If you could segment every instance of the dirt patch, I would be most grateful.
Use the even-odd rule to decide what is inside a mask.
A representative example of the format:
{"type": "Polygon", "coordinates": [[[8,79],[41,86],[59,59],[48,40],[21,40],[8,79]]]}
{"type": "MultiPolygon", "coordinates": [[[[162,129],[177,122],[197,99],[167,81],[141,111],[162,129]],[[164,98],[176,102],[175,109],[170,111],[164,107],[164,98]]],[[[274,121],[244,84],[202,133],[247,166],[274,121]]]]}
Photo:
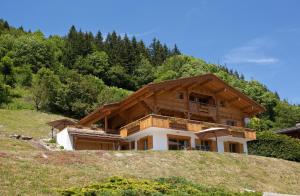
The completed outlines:
{"type": "Polygon", "coordinates": [[[37,154],[34,158],[37,160],[41,163],[46,164],[63,165],[68,164],[85,164],[89,163],[89,161],[86,157],[81,154],[69,152],[54,152],[47,151],[37,154]]]}
{"type": "Polygon", "coordinates": [[[0,152],[0,157],[2,158],[6,158],[10,156],[6,153],[2,152],[0,152]]]}

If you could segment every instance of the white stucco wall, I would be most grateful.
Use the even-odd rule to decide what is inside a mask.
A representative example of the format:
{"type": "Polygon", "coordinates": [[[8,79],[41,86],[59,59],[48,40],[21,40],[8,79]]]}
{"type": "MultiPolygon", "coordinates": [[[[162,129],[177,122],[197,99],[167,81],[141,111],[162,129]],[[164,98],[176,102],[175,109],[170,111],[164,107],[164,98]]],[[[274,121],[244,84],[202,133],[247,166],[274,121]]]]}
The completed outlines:
{"type": "Polygon", "coordinates": [[[168,142],[167,135],[169,134],[185,136],[191,137],[191,147],[193,148],[195,147],[195,143],[196,135],[192,132],[183,131],[170,129],[166,129],[160,128],[152,127],[136,133],[127,137],[128,140],[131,141],[135,141],[135,142],[141,138],[145,137],[146,136],[153,136],[153,150],[168,150],[168,142]]]}
{"type": "Polygon", "coordinates": [[[218,137],[217,146],[218,144],[218,152],[223,153],[224,151],[224,142],[230,141],[242,143],[243,145],[245,155],[246,154],[248,154],[247,141],[245,138],[234,137],[228,136],[224,136],[222,137],[218,137]]]}
{"type": "MultiPolygon", "coordinates": [[[[127,137],[128,140],[138,142],[136,141],[146,136],[153,136],[153,150],[168,150],[168,142],[167,135],[169,134],[185,136],[191,137],[191,147],[195,149],[195,139],[197,139],[197,136],[192,132],[169,129],[160,128],[152,127],[136,133],[127,137]]],[[[243,144],[244,147],[244,151],[247,155],[248,151],[247,146],[247,141],[245,138],[241,138],[228,136],[224,136],[222,137],[218,137],[217,145],[218,147],[218,152],[223,153],[224,151],[224,142],[229,141],[238,142],[243,144]]],[[[210,139],[215,140],[215,137],[210,139]]],[[[137,145],[134,146],[137,147],[137,145]]]]}
{"type": "Polygon", "coordinates": [[[72,136],[68,133],[68,128],[66,128],[64,129],[58,133],[57,132],[56,139],[57,143],[61,146],[63,146],[65,150],[74,150],[73,145],[73,140],[72,136]]]}

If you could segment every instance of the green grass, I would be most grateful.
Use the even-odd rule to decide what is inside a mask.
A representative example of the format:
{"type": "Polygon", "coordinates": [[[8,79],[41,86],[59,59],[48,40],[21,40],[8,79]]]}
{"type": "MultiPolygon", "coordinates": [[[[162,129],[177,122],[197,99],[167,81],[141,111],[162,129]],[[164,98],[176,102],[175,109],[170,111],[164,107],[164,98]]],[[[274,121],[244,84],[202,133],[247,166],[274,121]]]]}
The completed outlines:
{"type": "Polygon", "coordinates": [[[0,133],[8,135],[9,134],[19,134],[31,136],[35,138],[49,137],[50,131],[50,127],[46,124],[47,122],[59,119],[64,118],[63,116],[44,113],[43,112],[39,112],[32,110],[16,110],[0,109],[0,133]]]}
{"type": "Polygon", "coordinates": [[[29,89],[27,88],[15,87],[17,88],[13,88],[11,92],[12,92],[12,98],[11,102],[6,105],[5,106],[6,109],[16,110],[23,109],[35,109],[34,104],[32,97],[32,95],[29,89]]]}
{"type": "Polygon", "coordinates": [[[35,149],[31,144],[30,142],[19,140],[17,140],[13,138],[9,138],[5,136],[1,135],[0,136],[0,151],[8,151],[6,150],[13,151],[22,151],[35,150],[35,149]]]}
{"type": "Polygon", "coordinates": [[[59,152],[41,151],[35,148],[30,142],[13,139],[7,137],[8,134],[15,133],[33,136],[35,138],[40,138],[47,137],[50,132],[50,128],[44,123],[64,117],[55,115],[29,110],[12,110],[0,109],[0,195],[53,195],[58,194],[55,189],[61,189],[73,187],[80,187],[101,181],[112,176],[119,176],[142,179],[156,179],[160,177],[169,177],[173,176],[182,177],[194,183],[226,189],[226,190],[238,192],[245,189],[274,192],[296,194],[300,194],[300,163],[292,162],[278,159],[255,156],[249,156],[237,154],[221,154],[209,152],[189,151],[176,151],[162,152],[148,151],[144,152],[124,151],[113,152],[97,151],[63,152],[59,152]]]}

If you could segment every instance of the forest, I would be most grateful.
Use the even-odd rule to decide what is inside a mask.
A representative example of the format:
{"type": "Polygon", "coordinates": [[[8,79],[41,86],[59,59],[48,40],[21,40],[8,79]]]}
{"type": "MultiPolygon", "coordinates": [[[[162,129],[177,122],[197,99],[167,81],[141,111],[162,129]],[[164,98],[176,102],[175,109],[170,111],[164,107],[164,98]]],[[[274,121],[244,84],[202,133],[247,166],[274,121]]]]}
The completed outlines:
{"type": "Polygon", "coordinates": [[[291,127],[300,120],[300,105],[291,104],[286,100],[281,99],[277,92],[272,92],[263,84],[255,80],[246,80],[244,75],[223,65],[213,64],[208,63],[203,60],[182,53],[176,44],[171,47],[154,38],[152,42],[148,45],[134,37],[118,34],[114,31],[105,36],[99,31],[95,34],[78,29],[74,26],[70,27],[68,34],[64,36],[52,35],[47,37],[40,31],[33,32],[24,30],[22,26],[17,28],[10,25],[7,21],[0,19],[0,108],[11,109],[29,109],[59,114],[79,119],[103,104],[116,102],[122,100],[133,92],[147,83],[211,73],[216,75],[234,87],[264,106],[266,111],[250,120],[248,127],[257,131],[257,140],[249,143],[249,153],[259,155],[280,158],[295,161],[300,161],[300,141],[284,135],[274,134],[272,131],[282,128],[291,127]]]}
{"type": "MultiPolygon", "coordinates": [[[[265,85],[255,80],[245,80],[243,75],[222,65],[211,64],[199,59],[181,53],[176,44],[171,47],[154,38],[152,42],[148,45],[134,37],[122,36],[113,31],[105,36],[99,30],[95,35],[91,32],[85,32],[72,26],[66,36],[51,35],[47,37],[40,31],[33,32],[24,30],[23,27],[12,27],[7,21],[0,19],[0,101],[1,107],[11,107],[14,98],[26,94],[28,99],[33,102],[33,109],[62,114],[76,118],[80,118],[93,110],[100,105],[119,101],[147,83],[198,75],[206,73],[213,73],[252,98],[266,108],[266,112],[250,120],[249,127],[259,131],[273,130],[286,127],[294,126],[296,122],[300,120],[300,106],[281,99],[278,93],[270,91],[265,85]]],[[[18,105],[17,108],[21,109],[29,106],[18,105]]]]}

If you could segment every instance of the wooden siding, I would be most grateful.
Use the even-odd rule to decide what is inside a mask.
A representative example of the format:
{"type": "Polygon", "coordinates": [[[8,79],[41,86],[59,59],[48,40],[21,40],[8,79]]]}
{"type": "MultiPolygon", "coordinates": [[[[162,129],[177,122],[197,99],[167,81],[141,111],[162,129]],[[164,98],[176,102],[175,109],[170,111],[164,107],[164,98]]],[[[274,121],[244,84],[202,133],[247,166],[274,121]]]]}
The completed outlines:
{"type": "Polygon", "coordinates": [[[153,136],[147,136],[145,137],[144,137],[138,140],[137,143],[137,149],[140,150],[149,150],[153,149],[153,136]],[[147,145],[147,149],[145,149],[145,141],[147,145]]]}
{"type": "Polygon", "coordinates": [[[243,144],[238,142],[227,141],[225,142],[224,143],[224,152],[230,152],[230,144],[235,144],[237,148],[236,151],[236,153],[244,153],[244,148],[243,144]]]}
{"type": "Polygon", "coordinates": [[[118,149],[118,142],[104,139],[87,138],[83,137],[75,137],[74,140],[74,146],[75,150],[114,150],[118,149]]]}
{"type": "Polygon", "coordinates": [[[138,131],[142,131],[147,128],[152,127],[174,129],[174,123],[178,123],[176,128],[183,127],[187,129],[181,129],[179,130],[187,131],[196,132],[212,127],[222,127],[227,128],[234,137],[238,137],[250,139],[256,139],[256,134],[253,130],[246,128],[233,126],[229,126],[222,124],[210,123],[206,122],[196,121],[179,118],[163,116],[150,114],[151,115],[149,115],[131,123],[125,126],[120,129],[120,133],[122,137],[125,137],[137,132],[138,131]]]}

